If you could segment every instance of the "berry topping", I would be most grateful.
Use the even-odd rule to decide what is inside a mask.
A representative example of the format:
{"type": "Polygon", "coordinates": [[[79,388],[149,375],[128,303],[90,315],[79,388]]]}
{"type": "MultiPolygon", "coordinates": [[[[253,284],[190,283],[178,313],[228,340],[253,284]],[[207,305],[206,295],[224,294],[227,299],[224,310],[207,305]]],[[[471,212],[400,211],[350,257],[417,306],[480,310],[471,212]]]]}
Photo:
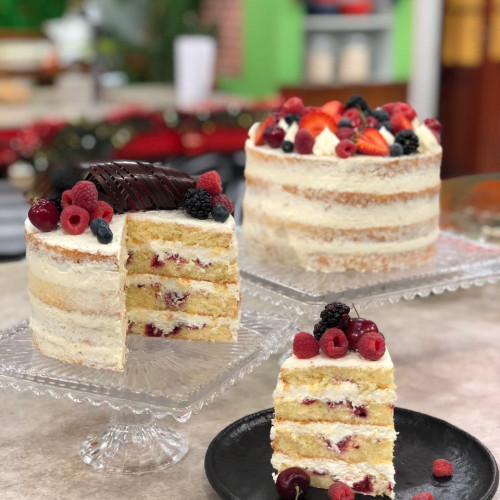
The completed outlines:
{"type": "Polygon", "coordinates": [[[378,129],[379,121],[375,118],[373,116],[369,116],[366,120],[366,127],[369,128],[374,128],[378,129]]]}
{"type": "Polygon", "coordinates": [[[358,152],[368,155],[374,155],[379,156],[388,155],[390,151],[390,147],[385,140],[378,130],[369,128],[362,131],[356,138],[356,143],[358,152]]]}
{"type": "Polygon", "coordinates": [[[373,486],[372,477],[368,476],[366,476],[363,480],[353,484],[352,488],[357,492],[363,493],[367,493],[368,494],[373,492],[373,486]]]}
{"type": "Polygon", "coordinates": [[[297,124],[300,120],[301,116],[302,115],[292,113],[288,114],[284,117],[285,121],[289,126],[293,124],[291,123],[297,122],[297,124]]]}
{"type": "Polygon", "coordinates": [[[423,493],[419,493],[413,496],[410,500],[434,500],[434,497],[432,493],[430,492],[421,492],[423,493]]]}
{"type": "Polygon", "coordinates": [[[392,133],[392,128],[391,124],[389,120],[381,122],[379,122],[378,130],[379,129],[383,127],[388,131],[392,133]]]}
{"type": "Polygon", "coordinates": [[[371,112],[371,116],[375,118],[380,122],[388,121],[390,120],[390,116],[388,112],[382,109],[376,109],[371,112]]]}
{"type": "Polygon", "coordinates": [[[432,118],[427,118],[429,119],[425,119],[423,123],[429,128],[433,131],[438,134],[441,134],[442,128],[442,126],[440,122],[436,119],[432,118]]]}
{"type": "Polygon", "coordinates": [[[390,156],[393,157],[398,157],[403,155],[404,154],[404,150],[402,145],[396,142],[390,146],[390,156]]]}
{"type": "Polygon", "coordinates": [[[342,113],[344,112],[344,105],[339,101],[331,101],[323,105],[320,110],[332,117],[336,124],[338,124],[342,117],[342,113]]]}
{"type": "Polygon", "coordinates": [[[221,180],[219,175],[217,171],[212,170],[202,174],[196,181],[196,187],[201,188],[205,190],[212,196],[222,193],[222,189],[221,180]]]}
{"type": "Polygon", "coordinates": [[[273,148],[279,148],[285,136],[285,131],[281,127],[275,126],[270,126],[265,129],[264,134],[264,142],[273,148]]]}
{"type": "Polygon", "coordinates": [[[385,111],[390,115],[392,115],[397,104],[400,104],[397,102],[391,102],[393,103],[388,103],[383,105],[382,108],[385,111]]]}
{"type": "Polygon", "coordinates": [[[338,128],[349,128],[351,127],[351,123],[349,119],[345,118],[343,118],[339,121],[338,126],[338,128]]]}
{"type": "Polygon", "coordinates": [[[453,465],[448,461],[444,459],[436,459],[433,464],[433,474],[437,477],[449,477],[453,475],[453,465]]]}
{"type": "Polygon", "coordinates": [[[72,190],[67,190],[62,193],[61,201],[61,205],[62,209],[63,209],[73,204],[73,201],[72,190]]]}
{"type": "Polygon", "coordinates": [[[336,481],[329,487],[328,492],[328,498],[331,500],[354,500],[354,493],[352,489],[347,485],[339,481],[336,481]]]}
{"type": "Polygon", "coordinates": [[[95,218],[90,223],[90,227],[92,234],[97,237],[99,243],[104,244],[109,244],[113,238],[113,234],[106,220],[102,218],[95,218]]]}
{"type": "Polygon", "coordinates": [[[255,139],[255,145],[264,145],[264,132],[267,127],[277,124],[279,120],[279,115],[271,112],[266,118],[259,126],[256,132],[255,139]]]}
{"type": "Polygon", "coordinates": [[[283,105],[282,110],[283,115],[291,114],[295,114],[302,115],[304,112],[304,105],[302,99],[296,97],[292,97],[287,100],[283,105]]]}
{"type": "Polygon", "coordinates": [[[353,156],[356,152],[357,149],[356,146],[351,140],[347,139],[342,139],[337,145],[335,149],[337,155],[341,158],[347,158],[353,156]]]}
{"type": "Polygon", "coordinates": [[[42,199],[39,200],[35,199],[28,213],[28,217],[31,223],[38,229],[43,232],[48,232],[56,229],[60,218],[59,212],[54,204],[48,200],[42,199]]]}
{"type": "Polygon", "coordinates": [[[82,233],[88,227],[90,219],[89,213],[83,208],[75,205],[71,205],[63,209],[61,216],[61,223],[63,228],[68,234],[77,235],[82,233]]]}
{"type": "Polygon", "coordinates": [[[213,219],[218,222],[223,223],[227,220],[230,214],[228,209],[226,206],[222,205],[216,205],[212,207],[212,211],[211,211],[213,219]]]}
{"type": "Polygon", "coordinates": [[[191,188],[186,193],[184,199],[184,207],[190,216],[199,219],[207,219],[211,211],[212,204],[210,194],[205,190],[201,188],[191,188]]]}
{"type": "Polygon", "coordinates": [[[368,104],[365,99],[358,95],[355,95],[350,97],[347,101],[345,108],[348,109],[353,108],[357,109],[362,112],[366,115],[370,114],[371,110],[368,104]]]}
{"type": "Polygon", "coordinates": [[[354,128],[350,127],[343,127],[338,129],[336,133],[337,137],[341,140],[346,139],[350,139],[354,137],[354,128]]]}
{"type": "Polygon", "coordinates": [[[352,350],[356,350],[358,346],[358,342],[361,337],[366,333],[371,332],[379,332],[377,325],[372,321],[361,318],[351,318],[349,323],[345,329],[345,333],[349,343],[349,348],[352,350]]]}
{"type": "Polygon", "coordinates": [[[295,139],[295,147],[298,153],[303,154],[312,154],[313,147],[315,142],[315,138],[311,133],[304,129],[300,129],[297,133],[295,139]]]}
{"type": "Polygon", "coordinates": [[[212,206],[218,205],[222,205],[226,207],[231,215],[234,211],[234,207],[230,199],[227,195],[223,194],[219,194],[211,198],[211,202],[212,206]]]}
{"type": "Polygon", "coordinates": [[[338,328],[331,328],[327,330],[322,336],[319,343],[322,351],[325,355],[331,358],[338,358],[342,357],[347,353],[349,346],[347,339],[343,331],[338,328]]]}
{"type": "Polygon", "coordinates": [[[293,142],[289,141],[283,141],[283,143],[281,145],[281,149],[286,153],[290,153],[293,151],[294,147],[294,146],[293,142]]]}
{"type": "Polygon", "coordinates": [[[394,114],[398,113],[402,113],[410,122],[418,115],[415,111],[408,103],[400,102],[395,105],[392,112],[394,114]]]}
{"type": "Polygon", "coordinates": [[[407,155],[416,152],[419,146],[419,140],[417,135],[411,130],[404,130],[397,133],[395,137],[395,142],[402,145],[404,154],[407,155]]]}
{"type": "Polygon", "coordinates": [[[327,126],[334,134],[338,127],[332,117],[325,113],[321,111],[312,111],[301,118],[299,124],[299,128],[303,130],[307,130],[313,137],[317,137],[327,126]]]}
{"type": "Polygon", "coordinates": [[[96,209],[98,200],[98,194],[96,186],[92,182],[88,181],[78,181],[72,189],[72,204],[80,207],[84,209],[89,213],[91,213],[96,209]]]}
{"type": "Polygon", "coordinates": [[[375,361],[380,359],[384,354],[386,349],[384,337],[378,332],[374,331],[370,331],[362,335],[359,339],[357,344],[357,348],[361,356],[368,360],[375,361]]]}
{"type": "Polygon", "coordinates": [[[276,482],[276,489],[281,498],[285,500],[295,500],[302,497],[307,491],[310,485],[310,477],[306,471],[298,467],[292,467],[282,471],[278,476],[276,482]]]}
{"type": "Polygon", "coordinates": [[[357,128],[361,127],[363,124],[363,120],[359,111],[357,108],[352,108],[347,110],[346,110],[344,114],[344,118],[348,120],[351,124],[352,127],[357,128]]]}
{"type": "Polygon", "coordinates": [[[62,199],[61,196],[51,196],[47,198],[47,200],[54,204],[54,205],[60,214],[62,210],[62,206],[61,203],[62,199]]]}
{"type": "Polygon", "coordinates": [[[308,359],[314,357],[319,354],[319,342],[310,334],[306,332],[301,332],[295,335],[293,343],[293,351],[295,356],[300,359],[308,359]]]}
{"type": "Polygon", "coordinates": [[[321,320],[314,327],[314,337],[319,340],[325,331],[330,328],[337,328],[344,329],[348,324],[350,320],[349,311],[350,313],[350,307],[342,303],[334,302],[326,305],[320,316],[321,320]]]}
{"type": "Polygon", "coordinates": [[[395,113],[397,114],[392,115],[390,119],[390,123],[393,133],[396,133],[403,130],[412,130],[412,125],[410,121],[404,114],[400,113],[395,113]]]}
{"type": "Polygon", "coordinates": [[[96,209],[90,214],[91,220],[99,218],[105,219],[109,224],[112,220],[114,212],[112,207],[107,203],[103,201],[98,201],[96,209]]]}

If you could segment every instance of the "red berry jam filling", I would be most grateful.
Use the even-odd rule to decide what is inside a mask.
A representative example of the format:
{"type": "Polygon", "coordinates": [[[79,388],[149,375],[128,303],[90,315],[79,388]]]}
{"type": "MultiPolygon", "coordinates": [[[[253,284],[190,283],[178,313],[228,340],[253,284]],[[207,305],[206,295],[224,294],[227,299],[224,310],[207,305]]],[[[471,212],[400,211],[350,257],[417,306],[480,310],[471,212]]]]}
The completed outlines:
{"type": "Polygon", "coordinates": [[[134,322],[130,322],[129,321],[127,330],[128,334],[131,334],[134,326],[135,324],[134,322]]]}
{"type": "Polygon", "coordinates": [[[344,402],[343,401],[331,402],[333,401],[329,401],[326,403],[329,408],[335,408],[344,404],[344,402]]]}
{"type": "Polygon", "coordinates": [[[179,333],[181,329],[181,325],[176,325],[170,332],[166,332],[162,329],[158,328],[153,324],[150,323],[145,325],[145,336],[152,337],[168,337],[173,336],[179,333]]]}
{"type": "Polygon", "coordinates": [[[131,250],[130,252],[129,250],[128,255],[126,262],[126,265],[128,265],[132,262],[134,254],[131,250]]]}
{"type": "Polygon", "coordinates": [[[340,453],[345,453],[351,444],[352,438],[349,436],[336,443],[337,448],[338,448],[340,453]]]}
{"type": "Polygon", "coordinates": [[[363,480],[353,484],[352,487],[353,490],[360,493],[364,493],[369,494],[373,492],[373,484],[372,477],[370,476],[366,476],[363,480]]]}
{"type": "Polygon", "coordinates": [[[310,405],[315,403],[318,401],[315,399],[304,399],[302,402],[302,404],[306,405],[310,405]]]}
{"type": "Polygon", "coordinates": [[[183,306],[187,300],[191,293],[187,292],[180,294],[176,292],[168,291],[163,296],[163,300],[166,306],[169,306],[175,308],[179,308],[183,306]]]}
{"type": "Polygon", "coordinates": [[[361,406],[357,406],[352,408],[352,413],[357,416],[363,418],[364,418],[368,417],[368,413],[365,407],[361,406]]]}
{"type": "Polygon", "coordinates": [[[197,258],[195,261],[197,265],[205,269],[206,269],[212,266],[212,263],[204,263],[200,261],[201,260],[197,258]]]}
{"type": "Polygon", "coordinates": [[[180,256],[180,255],[176,253],[177,254],[166,254],[165,256],[165,260],[172,261],[174,261],[177,267],[178,266],[187,262],[187,260],[181,257],[180,256]]]}
{"type": "Polygon", "coordinates": [[[331,441],[328,439],[324,437],[322,439],[328,449],[332,450],[333,449],[333,445],[331,441]]]}
{"type": "Polygon", "coordinates": [[[165,263],[159,260],[159,255],[155,255],[152,259],[150,264],[153,269],[162,267],[166,264],[165,263]]]}
{"type": "Polygon", "coordinates": [[[316,470],[314,470],[311,472],[315,475],[320,476],[326,476],[327,474],[327,472],[320,472],[316,470]]]}

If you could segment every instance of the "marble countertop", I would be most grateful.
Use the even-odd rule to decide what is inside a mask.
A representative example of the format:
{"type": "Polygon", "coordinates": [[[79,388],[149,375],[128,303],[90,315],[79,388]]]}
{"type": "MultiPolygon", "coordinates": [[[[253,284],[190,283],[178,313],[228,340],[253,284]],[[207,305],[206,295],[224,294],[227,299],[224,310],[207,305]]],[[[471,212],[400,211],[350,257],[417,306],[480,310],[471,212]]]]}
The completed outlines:
{"type": "MultiPolygon", "coordinates": [[[[77,450],[81,440],[107,423],[110,415],[108,410],[9,390],[0,390],[0,499],[5,500],[32,499],[36,500],[77,499],[167,498],[171,500],[217,499],[204,474],[204,454],[211,440],[221,429],[242,416],[272,406],[272,395],[279,368],[277,354],[270,359],[184,425],[176,423],[190,440],[190,451],[180,463],[165,471],[139,476],[120,476],[94,472],[80,461],[77,450]]],[[[396,380],[398,387],[398,405],[442,418],[476,436],[500,459],[500,387],[500,311],[499,305],[500,283],[366,310],[362,313],[382,326],[396,367],[396,380]]],[[[25,260],[0,264],[0,329],[27,317],[29,309],[25,260]]],[[[498,491],[494,499],[500,499],[498,491]]]]}

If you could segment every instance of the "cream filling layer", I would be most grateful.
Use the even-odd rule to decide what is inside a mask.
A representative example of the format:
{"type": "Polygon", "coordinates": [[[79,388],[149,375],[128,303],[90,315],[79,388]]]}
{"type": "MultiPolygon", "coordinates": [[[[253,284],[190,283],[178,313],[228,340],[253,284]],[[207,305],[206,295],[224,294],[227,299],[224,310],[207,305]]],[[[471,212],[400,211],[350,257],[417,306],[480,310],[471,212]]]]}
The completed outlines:
{"type": "Polygon", "coordinates": [[[403,192],[417,192],[440,185],[440,168],[441,160],[440,151],[436,154],[421,154],[403,158],[399,160],[401,166],[398,171],[398,165],[392,166],[395,162],[394,158],[366,156],[359,155],[347,159],[290,153],[286,154],[280,151],[264,147],[247,146],[247,159],[245,169],[246,174],[273,184],[273,189],[280,185],[296,185],[302,188],[325,189],[351,193],[384,194],[395,194],[403,192]],[[253,150],[268,153],[267,161],[261,161],[252,155],[253,150]],[[409,166],[407,171],[399,171],[404,166],[407,158],[417,162],[417,167],[409,166]]]}
{"type": "Polygon", "coordinates": [[[312,358],[306,359],[300,359],[293,355],[286,359],[281,366],[281,371],[290,370],[308,370],[312,368],[323,367],[356,368],[365,371],[375,371],[383,369],[384,371],[393,370],[393,363],[388,350],[386,349],[385,353],[379,360],[371,361],[364,358],[356,351],[350,351],[344,356],[340,358],[331,358],[326,356],[322,353],[312,358]]]}
{"type": "Polygon", "coordinates": [[[397,437],[397,433],[393,428],[386,426],[360,425],[354,425],[339,423],[321,423],[317,422],[309,423],[301,423],[284,420],[275,420],[272,421],[271,438],[273,441],[279,433],[288,433],[293,436],[308,435],[313,435],[326,438],[331,441],[333,446],[340,450],[335,444],[350,436],[361,436],[370,440],[375,441],[381,439],[395,441],[397,437]]]}

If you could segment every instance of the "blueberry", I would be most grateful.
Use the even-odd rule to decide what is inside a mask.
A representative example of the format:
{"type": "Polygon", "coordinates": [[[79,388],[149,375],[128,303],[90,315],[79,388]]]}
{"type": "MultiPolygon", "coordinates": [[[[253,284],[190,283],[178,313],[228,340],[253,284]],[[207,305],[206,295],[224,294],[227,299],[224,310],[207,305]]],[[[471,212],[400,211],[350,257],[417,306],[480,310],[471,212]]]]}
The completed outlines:
{"type": "Polygon", "coordinates": [[[348,127],[352,127],[350,120],[344,118],[339,121],[338,126],[339,128],[348,127]]]}
{"type": "Polygon", "coordinates": [[[212,216],[215,221],[223,223],[227,220],[230,214],[229,215],[229,210],[223,205],[215,205],[212,209],[212,216]]]}
{"type": "Polygon", "coordinates": [[[385,110],[381,109],[376,109],[371,112],[371,116],[372,116],[378,120],[379,122],[383,122],[391,120],[389,115],[385,110]]]}
{"type": "Polygon", "coordinates": [[[301,118],[301,116],[297,114],[291,113],[289,114],[287,114],[284,119],[288,125],[292,125],[293,122],[299,122],[301,118]]]}
{"type": "Polygon", "coordinates": [[[403,155],[404,151],[403,147],[402,145],[398,143],[395,143],[391,145],[390,150],[390,156],[393,157],[398,157],[403,155]]]}
{"type": "Polygon", "coordinates": [[[381,121],[383,122],[379,122],[379,128],[385,127],[384,128],[387,130],[392,133],[392,127],[390,123],[390,121],[381,121]]]}
{"type": "Polygon", "coordinates": [[[97,236],[98,229],[103,227],[109,229],[109,226],[106,220],[102,218],[95,218],[97,219],[93,219],[90,223],[90,228],[93,235],[97,236]]]}
{"type": "Polygon", "coordinates": [[[113,239],[113,234],[110,228],[108,227],[102,227],[104,226],[97,228],[97,233],[96,235],[99,242],[99,243],[104,244],[109,244],[113,239]]]}
{"type": "Polygon", "coordinates": [[[285,153],[289,153],[293,151],[294,147],[294,145],[292,142],[288,141],[283,141],[282,145],[281,143],[281,148],[285,153]]]}

